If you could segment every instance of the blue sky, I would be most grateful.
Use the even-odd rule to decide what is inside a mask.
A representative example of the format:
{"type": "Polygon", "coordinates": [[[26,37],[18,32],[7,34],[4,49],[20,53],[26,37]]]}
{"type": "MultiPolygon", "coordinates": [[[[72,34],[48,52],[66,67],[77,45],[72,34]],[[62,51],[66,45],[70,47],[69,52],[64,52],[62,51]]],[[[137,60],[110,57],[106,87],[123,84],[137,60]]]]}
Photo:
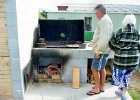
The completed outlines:
{"type": "Polygon", "coordinates": [[[100,4],[98,3],[107,4],[133,4],[134,5],[135,4],[140,5],[140,0],[39,0],[38,3],[39,1],[39,6],[38,4],[39,8],[43,8],[48,9],[52,11],[57,11],[57,6],[63,3],[91,3],[100,4]]]}

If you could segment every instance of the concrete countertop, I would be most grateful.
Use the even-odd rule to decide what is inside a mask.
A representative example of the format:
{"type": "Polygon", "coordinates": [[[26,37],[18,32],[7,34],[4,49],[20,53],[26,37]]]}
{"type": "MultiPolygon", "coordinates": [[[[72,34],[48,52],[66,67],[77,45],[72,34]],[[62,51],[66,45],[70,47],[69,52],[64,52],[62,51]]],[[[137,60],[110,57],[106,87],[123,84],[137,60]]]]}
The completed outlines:
{"type": "MultiPolygon", "coordinates": [[[[32,49],[34,55],[35,54],[42,52],[47,52],[48,50],[59,51],[68,50],[66,51],[71,51],[75,50],[77,52],[78,51],[82,52],[80,51],[85,51],[93,53],[92,50],[92,48],[91,41],[87,41],[87,42],[82,43],[84,44],[79,44],[79,48],[60,48],[56,47],[55,49],[55,47],[51,48],[40,48],[36,47],[32,49]]],[[[114,57],[114,53],[112,50],[109,55],[109,59],[113,59],[114,57]]]]}

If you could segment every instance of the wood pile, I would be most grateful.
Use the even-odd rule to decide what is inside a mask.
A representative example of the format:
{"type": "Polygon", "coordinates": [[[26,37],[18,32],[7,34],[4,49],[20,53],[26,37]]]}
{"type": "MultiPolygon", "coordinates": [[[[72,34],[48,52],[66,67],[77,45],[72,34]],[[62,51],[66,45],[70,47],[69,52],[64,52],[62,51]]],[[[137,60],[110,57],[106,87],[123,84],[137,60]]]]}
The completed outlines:
{"type": "Polygon", "coordinates": [[[40,83],[44,82],[51,83],[61,83],[61,75],[53,75],[50,77],[49,78],[47,74],[38,74],[38,82],[40,83]]]}
{"type": "MultiPolygon", "coordinates": [[[[91,84],[95,84],[94,75],[92,73],[91,68],[88,68],[87,82],[91,84]]],[[[106,78],[105,82],[107,82],[111,81],[112,75],[111,69],[110,66],[106,66],[105,68],[106,72],[106,78]]]]}
{"type": "Polygon", "coordinates": [[[43,67],[41,66],[39,67],[38,78],[38,82],[43,82],[56,83],[61,83],[61,71],[60,64],[50,64],[44,67],[43,65],[43,67]]]}

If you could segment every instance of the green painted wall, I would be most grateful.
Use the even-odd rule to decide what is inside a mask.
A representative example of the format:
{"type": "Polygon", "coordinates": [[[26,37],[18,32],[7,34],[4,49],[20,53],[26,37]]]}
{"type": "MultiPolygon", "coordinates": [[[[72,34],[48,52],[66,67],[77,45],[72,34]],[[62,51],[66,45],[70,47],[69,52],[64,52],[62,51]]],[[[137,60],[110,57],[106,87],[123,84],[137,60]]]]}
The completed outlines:
{"type": "MultiPolygon", "coordinates": [[[[86,17],[92,17],[92,30],[90,31],[85,31],[84,34],[84,40],[87,41],[91,41],[96,27],[98,22],[98,20],[95,14],[96,13],[88,13],[84,12],[86,13],[74,12],[51,12],[47,13],[47,18],[50,19],[63,19],[61,18],[66,19],[84,19],[86,17]]],[[[110,13],[107,15],[109,15],[113,23],[113,33],[114,33],[120,28],[123,26],[122,23],[123,20],[126,14],[122,13],[110,13]]],[[[140,30],[140,23],[139,25],[140,21],[140,14],[135,14],[137,20],[136,27],[136,28],[140,30]]]]}
{"type": "Polygon", "coordinates": [[[94,32],[86,32],[85,30],[84,35],[84,41],[91,41],[93,36],[94,32]]]}
{"type": "MultiPolygon", "coordinates": [[[[94,33],[95,32],[91,32],[85,31],[84,34],[84,41],[91,41],[93,37],[94,33]]],[[[112,32],[112,36],[114,33],[116,32],[112,32]]]]}

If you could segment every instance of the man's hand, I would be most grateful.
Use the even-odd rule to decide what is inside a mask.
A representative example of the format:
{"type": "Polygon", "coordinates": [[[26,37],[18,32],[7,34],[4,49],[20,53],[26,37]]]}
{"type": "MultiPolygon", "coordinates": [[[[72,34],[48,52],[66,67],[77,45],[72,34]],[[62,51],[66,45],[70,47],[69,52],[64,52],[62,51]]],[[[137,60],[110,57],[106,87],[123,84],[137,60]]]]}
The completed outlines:
{"type": "Polygon", "coordinates": [[[95,58],[98,59],[100,58],[100,54],[96,54],[95,58]]]}

